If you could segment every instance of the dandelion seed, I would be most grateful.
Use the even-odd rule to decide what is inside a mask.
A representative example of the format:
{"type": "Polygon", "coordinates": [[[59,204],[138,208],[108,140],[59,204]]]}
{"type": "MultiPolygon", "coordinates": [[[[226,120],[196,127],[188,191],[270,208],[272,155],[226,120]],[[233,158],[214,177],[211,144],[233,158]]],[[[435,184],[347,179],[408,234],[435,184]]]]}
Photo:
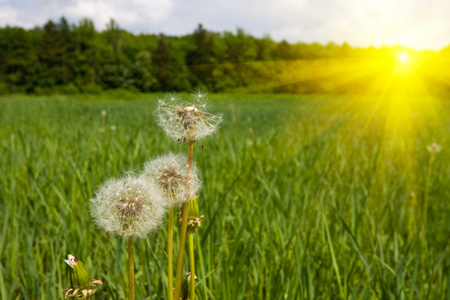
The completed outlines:
{"type": "MultiPolygon", "coordinates": [[[[169,154],[160,157],[145,163],[145,168],[141,175],[145,177],[149,178],[158,184],[163,189],[166,200],[169,206],[174,206],[183,203],[186,199],[185,189],[187,165],[186,164],[186,157],[180,154],[169,153],[169,154]]],[[[200,182],[197,169],[193,166],[191,173],[190,181],[189,198],[195,197],[200,187],[200,182]]]]}
{"type": "Polygon", "coordinates": [[[107,182],[97,191],[96,198],[90,200],[92,205],[91,213],[97,226],[108,232],[120,235],[127,238],[144,237],[150,232],[154,230],[161,224],[162,218],[165,212],[166,204],[161,189],[152,181],[146,180],[143,178],[135,178],[130,176],[120,179],[114,179],[107,182]]]}
{"type": "Polygon", "coordinates": [[[179,142],[194,142],[213,133],[218,127],[218,126],[222,120],[222,115],[214,115],[207,112],[207,94],[198,92],[192,101],[188,102],[178,98],[172,94],[166,95],[165,99],[158,101],[158,107],[156,112],[158,117],[158,124],[163,128],[167,135],[173,138],[179,142]]]}
{"type": "Polygon", "coordinates": [[[442,146],[436,143],[432,143],[432,144],[427,146],[427,150],[431,153],[439,153],[441,150],[442,146]]]}

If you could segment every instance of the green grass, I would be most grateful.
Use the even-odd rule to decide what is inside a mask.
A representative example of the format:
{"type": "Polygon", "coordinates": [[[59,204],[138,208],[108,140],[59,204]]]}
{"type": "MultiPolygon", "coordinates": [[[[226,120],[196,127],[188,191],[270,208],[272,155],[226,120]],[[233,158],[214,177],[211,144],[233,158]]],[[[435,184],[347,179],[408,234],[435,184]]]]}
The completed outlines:
{"type": "MultiPolygon", "coordinates": [[[[225,122],[215,136],[195,145],[194,158],[201,173],[203,188],[200,195],[200,210],[206,219],[195,237],[199,299],[450,299],[449,255],[450,219],[450,102],[440,99],[384,99],[350,96],[230,95],[210,95],[212,110],[224,113],[225,122]],[[434,141],[443,146],[436,156],[428,177],[430,156],[425,147],[434,141]],[[428,185],[428,222],[424,225],[423,212],[425,185],[428,185]]],[[[186,145],[172,142],[155,124],[154,112],[156,95],[138,95],[136,100],[106,100],[101,98],[41,97],[9,96],[0,99],[0,299],[62,299],[66,283],[67,270],[64,260],[69,253],[80,257],[94,278],[103,280],[105,284],[96,295],[96,299],[126,299],[126,241],[106,234],[94,226],[89,214],[89,200],[96,188],[109,178],[130,170],[139,171],[148,159],[167,152],[186,152],[186,145]],[[107,119],[102,121],[101,110],[107,111],[107,119]]],[[[167,234],[164,224],[157,236],[136,242],[136,299],[167,299],[167,265],[165,255],[154,239],[165,249],[167,234]]]]}

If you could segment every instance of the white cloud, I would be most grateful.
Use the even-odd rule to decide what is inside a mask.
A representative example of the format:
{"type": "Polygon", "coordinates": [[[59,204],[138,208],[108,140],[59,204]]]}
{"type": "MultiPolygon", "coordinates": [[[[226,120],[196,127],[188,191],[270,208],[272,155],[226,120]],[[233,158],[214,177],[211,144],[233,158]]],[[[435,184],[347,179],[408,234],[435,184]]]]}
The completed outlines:
{"type": "Polygon", "coordinates": [[[431,0],[427,1],[414,0],[317,0],[310,1],[297,22],[287,22],[281,27],[273,29],[273,36],[286,38],[291,41],[300,40],[308,42],[318,41],[324,43],[332,41],[339,43],[346,41],[353,45],[363,46],[388,44],[390,45],[399,43],[420,49],[431,48],[437,49],[450,44],[450,20],[446,14],[450,9],[450,1],[431,0]],[[301,30],[302,26],[307,30],[301,30]]]}
{"type": "Polygon", "coordinates": [[[2,5],[0,11],[0,21],[2,26],[9,25],[13,25],[15,24],[17,19],[18,19],[18,11],[10,6],[6,5],[2,5]]]}
{"type": "Polygon", "coordinates": [[[98,28],[103,29],[112,17],[121,27],[134,32],[149,32],[153,31],[153,27],[159,24],[169,16],[172,8],[172,4],[170,0],[147,1],[139,0],[120,1],[90,0],[80,0],[72,6],[62,9],[63,15],[71,15],[73,18],[80,19],[84,17],[92,18],[98,28]]]}
{"type": "Polygon", "coordinates": [[[170,15],[172,8],[172,0],[147,1],[141,0],[131,0],[125,1],[113,0],[109,1],[103,0],[26,0],[13,2],[3,0],[0,4],[0,26],[11,25],[22,26],[27,28],[31,28],[35,26],[42,26],[50,19],[55,21],[64,16],[71,22],[76,23],[81,19],[86,17],[93,20],[98,30],[103,30],[111,17],[118,23],[120,27],[135,32],[149,32],[153,31],[152,26],[156,26],[164,20],[170,15]],[[7,18],[2,16],[7,14],[7,18]],[[7,4],[7,2],[15,4],[7,4]]]}

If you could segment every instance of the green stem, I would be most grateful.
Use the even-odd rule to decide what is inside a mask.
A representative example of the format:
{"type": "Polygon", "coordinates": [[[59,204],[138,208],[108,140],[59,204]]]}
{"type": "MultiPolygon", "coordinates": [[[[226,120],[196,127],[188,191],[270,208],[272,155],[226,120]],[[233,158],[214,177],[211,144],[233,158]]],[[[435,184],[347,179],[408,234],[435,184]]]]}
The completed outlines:
{"type": "Polygon", "coordinates": [[[168,293],[169,297],[168,298],[169,300],[173,300],[173,231],[174,213],[174,209],[172,206],[169,213],[168,244],[168,293]]]}
{"type": "Polygon", "coordinates": [[[432,169],[434,161],[434,153],[431,153],[431,157],[430,157],[427,175],[425,183],[424,201],[423,206],[423,231],[422,235],[424,244],[425,244],[426,238],[427,223],[428,213],[428,198],[430,183],[431,179],[432,169]]]}
{"type": "Polygon", "coordinates": [[[134,300],[134,258],[133,243],[133,239],[131,236],[128,240],[128,266],[129,286],[129,300],[134,300]]]}
{"type": "Polygon", "coordinates": [[[194,251],[194,247],[193,232],[189,232],[188,234],[189,244],[189,250],[190,272],[191,277],[190,284],[190,300],[194,300],[195,294],[195,283],[196,285],[195,278],[195,268],[194,251]]]}
{"type": "MultiPolygon", "coordinates": [[[[198,256],[198,260],[202,274],[201,273],[202,278],[205,277],[205,273],[204,260],[201,247],[200,240],[198,237],[196,240],[196,246],[198,250],[197,254],[198,256]]],[[[207,292],[206,288],[203,288],[203,297],[204,299],[208,299],[207,292]]],[[[203,285],[206,286],[206,285],[207,284],[203,285]]]]}
{"type": "Polygon", "coordinates": [[[182,220],[180,236],[180,242],[178,254],[176,275],[175,292],[174,300],[180,299],[181,293],[183,272],[184,256],[186,242],[187,228],[187,223],[189,206],[190,190],[190,184],[192,164],[193,154],[193,142],[189,139],[188,146],[187,168],[186,173],[185,196],[185,200],[183,204],[182,213],[182,220]]]}

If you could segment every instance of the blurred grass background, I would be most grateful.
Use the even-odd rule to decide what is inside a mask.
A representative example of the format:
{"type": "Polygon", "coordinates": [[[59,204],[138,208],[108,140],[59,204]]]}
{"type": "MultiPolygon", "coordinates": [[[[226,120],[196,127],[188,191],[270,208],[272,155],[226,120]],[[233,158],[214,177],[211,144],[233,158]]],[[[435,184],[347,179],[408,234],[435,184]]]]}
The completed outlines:
{"type": "MultiPolygon", "coordinates": [[[[449,255],[450,219],[450,102],[440,98],[414,99],[323,95],[319,96],[211,94],[211,110],[224,113],[225,121],[215,136],[194,145],[194,159],[201,172],[203,187],[200,194],[200,209],[206,220],[195,237],[199,299],[450,299],[449,255]],[[434,142],[443,146],[432,164],[426,146],[434,142]],[[428,222],[424,222],[424,197],[428,197],[428,222]]],[[[153,113],[158,94],[126,95],[117,96],[105,94],[85,98],[65,96],[3,96],[0,103],[0,299],[62,299],[67,280],[66,258],[69,253],[80,257],[93,277],[106,282],[94,299],[126,299],[126,241],[106,234],[94,226],[89,214],[89,200],[97,187],[107,179],[131,170],[139,171],[147,160],[170,151],[186,152],[186,145],[173,142],[157,127],[153,113]]],[[[167,261],[162,249],[167,245],[166,223],[158,233],[136,243],[136,299],[167,299],[167,261]]]]}

